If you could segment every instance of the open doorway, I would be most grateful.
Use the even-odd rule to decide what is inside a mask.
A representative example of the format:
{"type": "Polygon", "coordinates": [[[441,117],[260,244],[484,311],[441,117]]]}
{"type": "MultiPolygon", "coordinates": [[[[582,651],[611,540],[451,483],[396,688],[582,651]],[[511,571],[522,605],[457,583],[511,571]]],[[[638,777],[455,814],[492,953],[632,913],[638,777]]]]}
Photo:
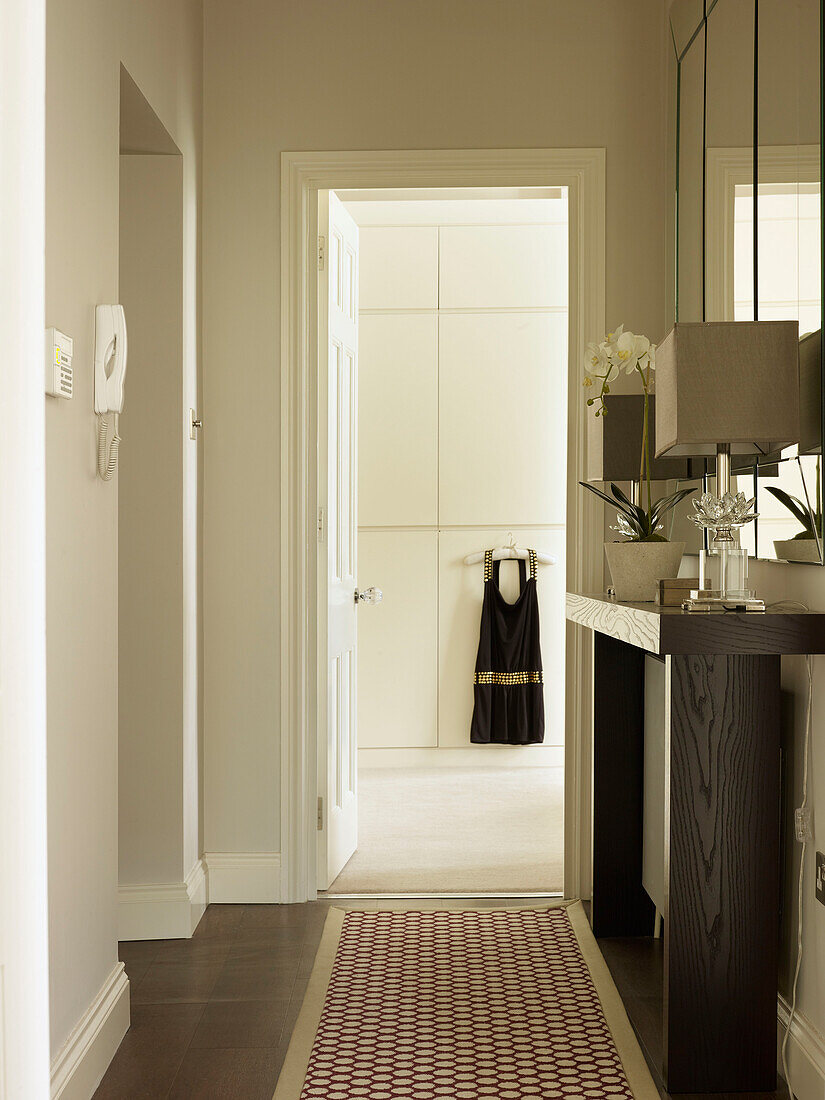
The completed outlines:
{"type": "MultiPolygon", "coordinates": [[[[281,460],[280,677],[282,700],[280,719],[280,897],[287,902],[313,899],[325,878],[317,835],[330,820],[319,800],[319,766],[331,743],[326,698],[326,587],[321,591],[319,563],[326,560],[326,419],[322,424],[318,395],[320,353],[318,346],[319,290],[319,196],[325,191],[360,188],[567,187],[569,234],[569,325],[566,511],[566,581],[568,592],[595,592],[602,584],[602,517],[595,501],[586,500],[577,485],[585,470],[585,406],[581,400],[581,348],[605,328],[605,150],[577,149],[498,149],[284,152],[281,157],[281,460]]],[[[592,655],[582,633],[567,624],[564,777],[564,894],[568,897],[590,896],[590,793],[588,784],[591,716],[587,693],[577,689],[592,675],[592,655]]],[[[353,587],[345,605],[351,607],[353,587]]]]}
{"type": "MultiPolygon", "coordinates": [[[[319,350],[319,425],[326,426],[326,461],[321,457],[319,483],[325,479],[328,511],[319,513],[321,603],[330,605],[326,637],[320,639],[319,724],[328,734],[319,754],[318,887],[335,894],[558,894],[563,893],[565,693],[565,639],[569,221],[568,188],[361,190],[320,193],[319,350]],[[465,557],[510,543],[542,552],[537,581],[544,677],[545,730],[541,744],[470,744],[473,680],[485,574],[483,562],[465,565],[465,557]],[[380,606],[351,596],[373,583],[384,592],[380,606]]],[[[501,566],[500,592],[513,605],[524,591],[515,561],[501,566]]]]}

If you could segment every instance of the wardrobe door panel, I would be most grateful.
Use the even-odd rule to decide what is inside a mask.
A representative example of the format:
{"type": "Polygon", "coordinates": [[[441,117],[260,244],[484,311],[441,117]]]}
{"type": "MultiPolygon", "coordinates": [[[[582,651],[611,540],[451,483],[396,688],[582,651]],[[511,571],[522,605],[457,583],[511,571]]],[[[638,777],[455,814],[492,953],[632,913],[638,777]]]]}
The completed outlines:
{"type": "Polygon", "coordinates": [[[568,272],[567,248],[568,230],[566,224],[554,225],[484,226],[447,226],[440,229],[439,305],[441,309],[464,308],[556,308],[566,311],[568,272]]]}
{"type": "Polygon", "coordinates": [[[440,517],[441,525],[494,525],[563,523],[565,519],[566,477],[566,439],[567,317],[560,314],[524,313],[441,314],[439,321],[440,517]]]}
{"type": "Polygon", "coordinates": [[[359,535],[359,586],[375,585],[383,590],[383,603],[358,608],[358,748],[390,748],[435,747],[437,743],[437,588],[437,532],[403,531],[362,531],[359,535]]]}
{"type": "Polygon", "coordinates": [[[359,522],[362,527],[436,525],[438,493],[438,323],[436,314],[360,314],[359,407],[359,522]]]}
{"type": "MultiPolygon", "coordinates": [[[[484,583],[482,563],[466,567],[463,560],[466,555],[505,543],[509,532],[490,528],[441,532],[439,548],[439,689],[438,693],[439,747],[468,747],[473,704],[473,677],[477,652],[484,583]]],[[[564,746],[565,615],[565,530],[516,528],[512,532],[518,545],[543,551],[558,557],[557,565],[538,565],[538,582],[542,659],[545,676],[545,746],[564,746]]],[[[502,595],[512,602],[518,595],[518,562],[510,561],[502,563],[500,574],[502,595]]],[[[489,746],[494,755],[498,746],[489,746]]]]}
{"type": "Polygon", "coordinates": [[[438,305],[438,229],[434,227],[364,227],[360,234],[360,309],[435,309],[438,305]]]}

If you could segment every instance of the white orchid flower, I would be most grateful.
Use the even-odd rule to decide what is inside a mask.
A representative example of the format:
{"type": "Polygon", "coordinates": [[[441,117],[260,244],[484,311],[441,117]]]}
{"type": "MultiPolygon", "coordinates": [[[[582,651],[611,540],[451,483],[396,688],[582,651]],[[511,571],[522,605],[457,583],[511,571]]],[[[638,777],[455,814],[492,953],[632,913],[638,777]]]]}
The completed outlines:
{"type": "Polygon", "coordinates": [[[611,385],[621,371],[631,374],[638,370],[642,375],[642,382],[647,392],[648,386],[646,371],[653,367],[655,360],[655,346],[644,336],[625,331],[622,324],[616,330],[611,332],[600,343],[590,342],[585,346],[583,387],[594,394],[586,398],[588,406],[596,405],[596,416],[605,415],[605,398],[610,393],[611,385]]]}
{"type": "Polygon", "coordinates": [[[634,335],[634,352],[639,360],[648,354],[650,349],[651,344],[648,338],[643,335],[634,335]]]}
{"type": "Polygon", "coordinates": [[[619,365],[630,375],[634,372],[639,361],[640,349],[639,341],[649,342],[643,337],[638,337],[629,332],[623,332],[616,341],[616,357],[619,365]]]}
{"type": "Polygon", "coordinates": [[[609,361],[604,344],[589,343],[586,347],[585,356],[585,369],[587,373],[593,373],[601,371],[603,374],[609,365],[609,361]]]}
{"type": "Polygon", "coordinates": [[[644,370],[653,365],[653,361],[655,357],[655,346],[651,344],[648,338],[642,335],[636,335],[635,340],[634,353],[637,357],[637,366],[639,370],[644,370]]]}

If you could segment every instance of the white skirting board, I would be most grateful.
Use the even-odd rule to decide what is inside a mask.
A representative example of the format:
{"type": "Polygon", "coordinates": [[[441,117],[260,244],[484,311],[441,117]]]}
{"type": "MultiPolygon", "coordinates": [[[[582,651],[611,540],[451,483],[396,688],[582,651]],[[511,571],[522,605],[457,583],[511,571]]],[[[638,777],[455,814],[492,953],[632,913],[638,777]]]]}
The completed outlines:
{"type": "Polygon", "coordinates": [[[362,748],[358,750],[358,766],[365,768],[441,768],[504,767],[562,767],[564,763],[564,746],[548,745],[507,746],[503,745],[469,745],[462,748],[417,747],[401,748],[362,748]]]}
{"type": "Polygon", "coordinates": [[[119,962],[114,968],[95,999],[78,1023],[53,1061],[51,1068],[51,1100],[90,1100],[117,1050],[130,1024],[129,982],[126,976],[123,963],[119,962]]]}
{"type": "Polygon", "coordinates": [[[182,883],[128,885],[120,886],[118,893],[118,940],[132,940],[190,938],[208,905],[207,878],[204,862],[201,858],[196,863],[182,883]]]}
{"type": "MultiPolygon", "coordinates": [[[[791,1035],[788,1045],[788,1058],[789,1070],[797,1100],[825,1100],[825,1036],[804,1016],[797,1011],[791,1030],[791,1035]]],[[[778,1051],[780,1051],[789,1016],[789,1005],[780,994],[778,1001],[778,1051]]],[[[780,1069],[781,1073],[781,1056],[778,1055],[780,1069]]]]}
{"type": "Polygon", "coordinates": [[[278,903],[281,899],[281,853],[206,853],[203,858],[207,868],[208,880],[208,897],[210,903],[278,903]]]}

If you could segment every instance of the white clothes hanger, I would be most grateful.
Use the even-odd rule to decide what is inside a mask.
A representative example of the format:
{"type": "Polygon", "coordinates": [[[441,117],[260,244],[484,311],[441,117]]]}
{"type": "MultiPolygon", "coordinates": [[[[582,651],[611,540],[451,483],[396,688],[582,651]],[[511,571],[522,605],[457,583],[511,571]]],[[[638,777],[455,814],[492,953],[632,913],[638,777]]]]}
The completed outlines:
{"type": "MultiPolygon", "coordinates": [[[[493,560],[521,559],[527,560],[529,555],[529,549],[516,546],[513,534],[509,531],[507,545],[493,550],[493,560]]],[[[558,559],[553,555],[542,552],[536,550],[536,560],[541,564],[552,565],[557,564],[558,559]]],[[[464,565],[473,565],[483,561],[486,551],[480,551],[469,555],[464,558],[464,565]]]]}

